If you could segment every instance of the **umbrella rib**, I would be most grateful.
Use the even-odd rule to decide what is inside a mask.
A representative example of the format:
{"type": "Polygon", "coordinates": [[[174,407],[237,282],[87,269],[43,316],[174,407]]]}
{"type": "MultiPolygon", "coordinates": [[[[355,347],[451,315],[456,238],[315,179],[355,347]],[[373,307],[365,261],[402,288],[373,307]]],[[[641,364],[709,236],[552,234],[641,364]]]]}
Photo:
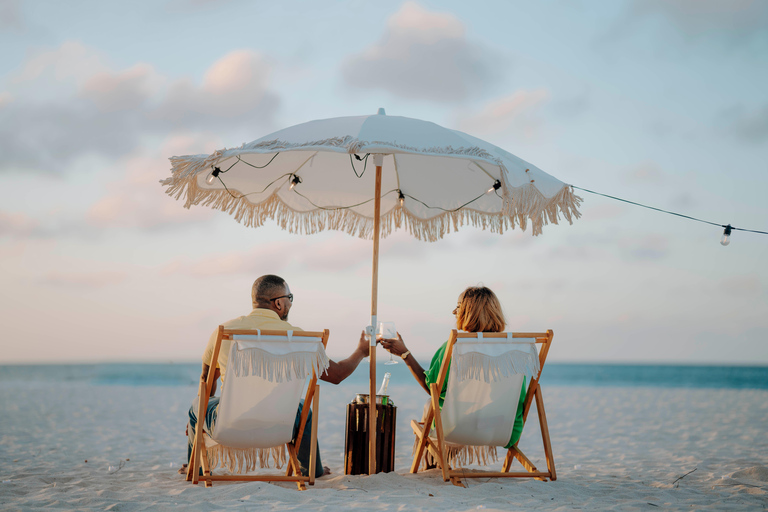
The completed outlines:
{"type": "Polygon", "coordinates": [[[392,154],[394,166],[394,170],[397,183],[397,189],[399,190],[401,189],[400,185],[399,174],[398,165],[397,161],[396,154],[392,154]]]}
{"type": "Polygon", "coordinates": [[[496,180],[498,179],[496,178],[490,174],[487,170],[474,160],[472,160],[470,161],[474,164],[484,172],[485,172],[491,179],[496,180]]]}

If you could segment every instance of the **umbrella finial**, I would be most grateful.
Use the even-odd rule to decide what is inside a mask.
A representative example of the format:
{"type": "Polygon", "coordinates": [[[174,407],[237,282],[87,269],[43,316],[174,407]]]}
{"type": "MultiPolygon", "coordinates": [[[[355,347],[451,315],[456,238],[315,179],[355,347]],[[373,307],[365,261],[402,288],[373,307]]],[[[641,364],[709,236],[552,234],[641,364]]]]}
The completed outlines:
{"type": "Polygon", "coordinates": [[[383,108],[379,108],[377,114],[378,115],[386,115],[385,109],[383,108]]]}

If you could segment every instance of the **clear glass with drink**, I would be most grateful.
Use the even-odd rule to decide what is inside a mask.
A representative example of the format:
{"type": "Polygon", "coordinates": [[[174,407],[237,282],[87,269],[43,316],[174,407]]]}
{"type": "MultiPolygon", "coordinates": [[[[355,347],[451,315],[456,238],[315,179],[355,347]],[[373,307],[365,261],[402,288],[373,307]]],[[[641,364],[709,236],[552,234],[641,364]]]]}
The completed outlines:
{"type": "MultiPolygon", "coordinates": [[[[394,322],[379,322],[376,335],[378,340],[385,339],[392,339],[397,337],[397,333],[394,322]]],[[[391,352],[390,355],[390,360],[383,363],[386,365],[391,365],[398,364],[398,361],[394,360],[391,352]]]]}

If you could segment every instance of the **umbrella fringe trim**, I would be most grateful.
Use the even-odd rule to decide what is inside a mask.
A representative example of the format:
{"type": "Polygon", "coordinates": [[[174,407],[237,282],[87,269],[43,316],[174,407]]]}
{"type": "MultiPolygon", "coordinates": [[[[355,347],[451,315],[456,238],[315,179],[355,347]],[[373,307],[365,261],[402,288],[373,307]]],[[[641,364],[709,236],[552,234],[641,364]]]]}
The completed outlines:
{"type": "MultiPolygon", "coordinates": [[[[202,189],[197,184],[197,174],[209,169],[225,157],[228,150],[219,150],[209,156],[199,155],[172,158],[172,177],[160,181],[169,196],[186,201],[184,207],[189,208],[193,205],[201,205],[226,212],[247,227],[261,227],[267,219],[274,219],[281,228],[293,233],[314,234],[328,229],[340,231],[368,240],[373,237],[373,220],[350,209],[298,211],[286,205],[277,195],[277,190],[261,203],[253,204],[244,196],[235,196],[227,190],[202,189]]],[[[544,225],[558,224],[561,216],[571,224],[582,215],[578,210],[582,198],[574,194],[571,186],[565,186],[552,198],[545,197],[532,183],[519,187],[511,187],[505,180],[506,168],[502,164],[502,187],[503,207],[500,213],[482,212],[468,208],[446,212],[429,219],[420,218],[398,206],[381,217],[381,237],[386,237],[395,229],[404,228],[418,240],[435,241],[465,225],[469,225],[500,234],[518,226],[525,232],[530,221],[534,237],[540,235],[544,225]]],[[[338,146],[348,147],[348,138],[338,138],[338,146]]],[[[253,146],[245,145],[240,149],[252,149],[268,142],[253,146]]],[[[301,146],[328,144],[326,140],[301,146]]],[[[483,152],[479,147],[473,149],[483,152]]],[[[271,145],[277,141],[268,141],[271,145]]]]}

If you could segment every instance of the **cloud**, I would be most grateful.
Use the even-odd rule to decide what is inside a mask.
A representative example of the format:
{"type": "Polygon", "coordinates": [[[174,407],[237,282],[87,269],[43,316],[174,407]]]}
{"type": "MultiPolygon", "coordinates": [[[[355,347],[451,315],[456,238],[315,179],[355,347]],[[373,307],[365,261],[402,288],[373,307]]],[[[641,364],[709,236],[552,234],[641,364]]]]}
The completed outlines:
{"type": "Polygon", "coordinates": [[[428,11],[414,2],[406,2],[388,21],[385,31],[380,41],[359,54],[347,59],[342,66],[342,75],[348,85],[362,89],[383,89],[394,95],[405,98],[443,102],[459,102],[482,93],[499,75],[498,64],[494,65],[487,49],[466,39],[464,23],[451,14],[428,11]]]}
{"type": "Polygon", "coordinates": [[[38,222],[24,214],[20,213],[12,213],[0,211],[0,237],[7,236],[17,238],[22,238],[27,237],[37,231],[40,228],[38,222]]]}
{"type": "Polygon", "coordinates": [[[730,134],[739,140],[751,144],[761,144],[768,140],[768,104],[760,108],[754,109],[748,111],[742,107],[734,107],[722,113],[719,117],[724,120],[730,134]]]}
{"type": "Polygon", "coordinates": [[[217,214],[213,209],[201,207],[183,208],[183,200],[176,200],[165,193],[163,188],[159,183],[159,178],[168,174],[170,166],[166,155],[192,153],[193,149],[211,148],[212,142],[216,140],[213,136],[200,135],[196,137],[184,136],[172,136],[164,143],[153,156],[137,155],[128,158],[118,166],[122,171],[121,178],[107,185],[107,192],[89,208],[85,216],[86,223],[92,228],[107,229],[118,227],[151,230],[174,228],[186,224],[197,224],[213,220],[217,214]]]}
{"type": "Polygon", "coordinates": [[[636,16],[657,16],[667,21],[689,38],[699,38],[719,36],[734,40],[745,40],[758,35],[765,35],[768,24],[768,3],[758,0],[633,0],[628,10],[636,16]]]}
{"type": "Polygon", "coordinates": [[[42,279],[42,283],[59,287],[85,289],[91,289],[102,288],[119,284],[123,282],[127,277],[126,272],[104,271],[102,272],[72,273],[59,273],[55,272],[46,274],[42,279]]]}
{"type": "Polygon", "coordinates": [[[113,159],[130,154],[149,137],[165,137],[177,132],[214,131],[220,133],[232,133],[244,127],[253,128],[254,120],[265,127],[271,127],[280,99],[270,88],[271,65],[260,53],[249,50],[233,51],[212,64],[199,85],[189,78],[173,78],[161,75],[150,64],[138,63],[124,70],[111,70],[100,53],[79,43],[70,41],[57,48],[32,55],[9,81],[9,90],[2,93],[0,107],[0,154],[4,154],[0,171],[20,170],[62,173],[78,158],[96,154],[113,159]]]}
{"type": "Polygon", "coordinates": [[[768,23],[768,3],[758,0],[629,0],[622,15],[611,25],[597,42],[601,46],[606,46],[633,33],[640,25],[657,22],[653,28],[655,38],[663,47],[664,54],[674,50],[669,38],[689,43],[702,42],[732,47],[763,38],[763,43],[768,42],[766,27],[768,23]]]}
{"type": "Polygon", "coordinates": [[[539,107],[549,99],[549,92],[544,89],[531,90],[533,91],[519,90],[508,96],[487,103],[478,114],[466,116],[459,120],[460,129],[468,133],[483,135],[497,135],[501,133],[514,135],[521,138],[531,138],[541,125],[541,121],[536,117],[539,107]]]}
{"type": "Polygon", "coordinates": [[[0,0],[0,31],[5,31],[18,30],[24,26],[21,10],[21,5],[19,0],[0,0]]]}
{"type": "Polygon", "coordinates": [[[128,69],[117,73],[109,72],[99,72],[89,77],[82,85],[80,93],[82,97],[91,101],[101,112],[108,113],[122,110],[137,109],[145,105],[152,96],[157,87],[152,81],[159,81],[152,67],[146,64],[138,64],[128,69]]]}
{"type": "Polygon", "coordinates": [[[206,72],[202,85],[198,87],[189,80],[179,80],[170,85],[167,96],[154,112],[149,113],[151,118],[168,122],[174,127],[183,127],[194,126],[209,129],[212,125],[225,128],[230,124],[261,117],[271,119],[275,113],[279,104],[279,97],[268,89],[271,66],[261,54],[247,50],[239,50],[230,53],[213,64],[206,72]]]}
{"type": "Polygon", "coordinates": [[[39,50],[29,56],[19,71],[10,74],[10,83],[15,84],[21,84],[26,88],[42,85],[60,87],[63,83],[72,84],[80,84],[89,77],[109,69],[104,62],[106,58],[104,54],[77,41],[65,41],[59,47],[48,50],[39,50]]]}

